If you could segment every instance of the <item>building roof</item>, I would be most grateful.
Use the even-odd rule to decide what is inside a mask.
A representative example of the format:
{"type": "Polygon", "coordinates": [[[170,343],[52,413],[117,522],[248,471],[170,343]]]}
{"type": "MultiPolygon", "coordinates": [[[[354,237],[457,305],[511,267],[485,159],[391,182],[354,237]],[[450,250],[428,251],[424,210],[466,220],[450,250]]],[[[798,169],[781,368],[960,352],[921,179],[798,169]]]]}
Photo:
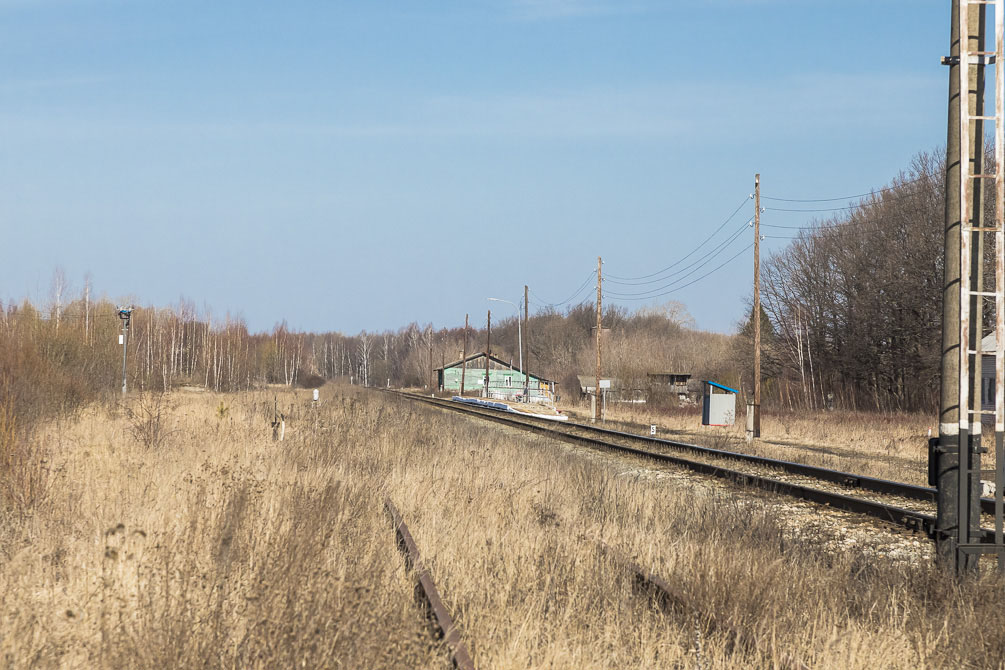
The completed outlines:
{"type": "Polygon", "coordinates": [[[689,379],[692,375],[691,373],[677,372],[664,372],[661,371],[657,372],[649,372],[645,374],[649,377],[683,377],[689,379]]]}
{"type": "Polygon", "coordinates": [[[725,386],[709,380],[703,380],[703,382],[717,388],[736,394],[740,393],[735,389],[725,386]]]}
{"type": "MultiPolygon", "coordinates": [[[[437,372],[442,371],[448,368],[458,367],[463,363],[469,363],[474,360],[482,358],[486,356],[486,352],[475,352],[464,358],[434,369],[437,372]]],[[[524,373],[518,365],[513,365],[509,362],[488,353],[488,359],[502,366],[524,373]]],[[[552,380],[547,379],[533,373],[527,372],[528,376],[533,377],[539,381],[551,383],[552,380]]]]}

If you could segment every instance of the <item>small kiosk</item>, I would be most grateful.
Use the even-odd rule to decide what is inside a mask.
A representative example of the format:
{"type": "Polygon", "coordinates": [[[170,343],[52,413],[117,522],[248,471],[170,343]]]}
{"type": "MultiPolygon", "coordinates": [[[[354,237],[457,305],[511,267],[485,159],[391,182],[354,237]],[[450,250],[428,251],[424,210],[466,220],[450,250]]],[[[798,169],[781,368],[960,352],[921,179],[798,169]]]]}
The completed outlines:
{"type": "Polygon", "coordinates": [[[702,425],[709,426],[730,426],[734,424],[736,413],[736,396],[739,391],[708,380],[703,380],[704,388],[702,410],[702,425]]]}

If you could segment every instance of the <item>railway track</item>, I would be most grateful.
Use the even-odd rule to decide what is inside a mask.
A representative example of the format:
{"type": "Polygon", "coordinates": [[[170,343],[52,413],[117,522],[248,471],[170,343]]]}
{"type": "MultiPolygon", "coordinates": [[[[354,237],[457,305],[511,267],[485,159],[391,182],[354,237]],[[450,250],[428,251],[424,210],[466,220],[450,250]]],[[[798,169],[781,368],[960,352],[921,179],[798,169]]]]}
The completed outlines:
{"type": "MultiPolygon", "coordinates": [[[[692,618],[696,629],[723,635],[730,647],[742,647],[748,651],[756,649],[759,645],[748,633],[725,622],[716,621],[699,603],[694,601],[666,579],[642,567],[633,560],[605,543],[597,540],[597,549],[621,569],[631,574],[640,595],[654,599],[664,609],[673,612],[685,621],[692,618]]],[[[408,527],[390,498],[385,498],[384,507],[392,521],[398,546],[404,556],[406,565],[413,573],[416,580],[416,595],[423,601],[427,615],[437,637],[443,639],[450,651],[451,664],[457,670],[475,670],[475,665],[448,610],[443,602],[428,570],[423,563],[417,546],[408,527]]],[[[793,657],[782,654],[779,667],[783,670],[809,670],[808,666],[793,657]]]]}
{"type": "Polygon", "coordinates": [[[417,593],[425,603],[428,616],[437,633],[445,642],[450,650],[452,665],[458,670],[475,670],[475,665],[453,621],[449,611],[443,602],[429,572],[423,564],[419,551],[404,520],[390,499],[385,499],[384,506],[394,525],[398,545],[405,557],[406,565],[414,572],[417,582],[417,593]]]}
{"type": "MultiPolygon", "coordinates": [[[[706,475],[872,517],[933,536],[936,528],[935,507],[935,489],[787,461],[715,449],[687,443],[569,422],[560,423],[403,392],[393,392],[402,397],[463,414],[472,415],[504,425],[571,442],[683,467],[706,475]],[[699,460],[683,457],[680,452],[698,456],[699,460]],[[849,488],[857,491],[859,495],[848,495],[849,488]],[[733,469],[740,463],[744,470],[733,469]]],[[[994,533],[989,529],[981,529],[982,541],[993,541],[994,533]]],[[[982,498],[982,510],[993,512],[993,501],[982,498]]]]}
{"type": "MultiPolygon", "coordinates": [[[[745,630],[736,628],[728,623],[718,622],[703,610],[700,603],[693,601],[669,581],[643,567],[603,542],[598,540],[597,545],[600,552],[607,556],[622,568],[632,574],[636,585],[643,593],[655,599],[663,608],[684,616],[693,616],[697,625],[701,625],[709,632],[718,632],[724,634],[732,647],[740,646],[748,650],[756,649],[759,645],[745,630]]],[[[780,670],[809,670],[808,666],[787,654],[783,654],[779,664],[780,670]]]]}

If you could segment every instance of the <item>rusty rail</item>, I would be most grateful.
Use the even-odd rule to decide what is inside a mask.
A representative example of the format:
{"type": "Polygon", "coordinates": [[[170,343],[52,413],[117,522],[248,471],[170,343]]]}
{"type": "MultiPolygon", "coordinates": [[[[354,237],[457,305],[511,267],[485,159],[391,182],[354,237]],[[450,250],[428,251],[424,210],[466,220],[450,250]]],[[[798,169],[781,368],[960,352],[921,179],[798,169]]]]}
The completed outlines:
{"type": "Polygon", "coordinates": [[[431,621],[450,649],[453,665],[459,670],[475,670],[475,665],[454,624],[451,615],[442,601],[430,574],[422,562],[419,550],[412,537],[408,528],[390,498],[385,498],[385,508],[391,517],[395,530],[398,545],[405,557],[406,566],[411,568],[416,576],[419,588],[431,614],[431,621]]]}
{"type": "MultiPolygon", "coordinates": [[[[737,645],[749,650],[757,648],[756,644],[749,634],[730,625],[717,622],[706,612],[696,605],[681,591],[660,576],[644,568],[598,539],[598,547],[603,554],[632,573],[636,584],[666,607],[684,615],[690,614],[698,617],[702,621],[709,632],[718,631],[728,636],[733,645],[737,645]]],[[[781,670],[810,670],[806,664],[784,653],[779,660],[781,670]]]]}

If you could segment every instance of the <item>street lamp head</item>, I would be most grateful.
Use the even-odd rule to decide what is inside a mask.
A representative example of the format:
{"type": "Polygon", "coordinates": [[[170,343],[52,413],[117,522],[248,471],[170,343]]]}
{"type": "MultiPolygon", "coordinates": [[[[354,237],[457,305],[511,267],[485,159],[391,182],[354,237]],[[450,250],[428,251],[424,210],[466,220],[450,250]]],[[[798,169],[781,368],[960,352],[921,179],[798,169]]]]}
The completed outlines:
{"type": "Polygon", "coordinates": [[[519,306],[515,303],[511,301],[504,299],[494,297],[490,297],[486,299],[489,301],[495,301],[507,303],[513,306],[519,311],[519,306]]]}

